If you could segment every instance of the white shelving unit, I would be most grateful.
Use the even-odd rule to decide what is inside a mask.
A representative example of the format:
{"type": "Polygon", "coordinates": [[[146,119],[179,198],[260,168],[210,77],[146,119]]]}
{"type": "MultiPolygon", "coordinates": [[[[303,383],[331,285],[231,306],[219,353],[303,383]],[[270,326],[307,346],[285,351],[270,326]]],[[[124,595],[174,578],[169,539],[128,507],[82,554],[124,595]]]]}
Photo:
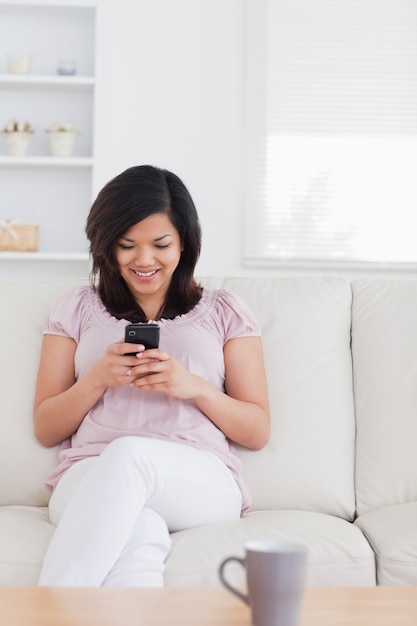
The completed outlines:
{"type": "Polygon", "coordinates": [[[24,280],[48,278],[47,264],[54,264],[54,270],[49,274],[58,276],[61,268],[64,275],[87,276],[89,269],[88,248],[84,230],[86,216],[91,205],[95,164],[94,143],[96,75],[96,40],[97,6],[95,2],[29,1],[0,1],[0,130],[10,119],[27,120],[34,129],[27,155],[23,157],[8,156],[1,136],[0,140],[0,221],[6,219],[39,224],[39,251],[35,253],[0,252],[0,283],[20,277],[24,280]],[[46,128],[58,119],[72,124],[79,130],[74,155],[68,158],[51,156],[46,128]],[[26,74],[8,74],[8,57],[29,55],[31,59],[30,71],[26,74]],[[74,76],[59,75],[57,69],[60,62],[68,59],[75,61],[77,70],[74,76]]]}

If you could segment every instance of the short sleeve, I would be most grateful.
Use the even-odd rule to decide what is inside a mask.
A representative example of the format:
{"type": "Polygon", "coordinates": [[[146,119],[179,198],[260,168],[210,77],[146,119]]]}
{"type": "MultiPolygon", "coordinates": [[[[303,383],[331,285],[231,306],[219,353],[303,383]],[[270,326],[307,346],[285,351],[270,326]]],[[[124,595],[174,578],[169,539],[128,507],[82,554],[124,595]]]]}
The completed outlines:
{"type": "Polygon", "coordinates": [[[87,306],[87,296],[89,287],[78,287],[68,290],[59,296],[52,305],[45,320],[43,334],[49,334],[73,338],[78,344],[82,325],[82,320],[85,315],[85,311],[87,306]]]}
{"type": "Polygon", "coordinates": [[[217,312],[223,329],[224,337],[224,343],[233,338],[252,336],[261,336],[261,330],[260,325],[247,303],[236,294],[225,289],[217,290],[216,306],[217,312]]]}

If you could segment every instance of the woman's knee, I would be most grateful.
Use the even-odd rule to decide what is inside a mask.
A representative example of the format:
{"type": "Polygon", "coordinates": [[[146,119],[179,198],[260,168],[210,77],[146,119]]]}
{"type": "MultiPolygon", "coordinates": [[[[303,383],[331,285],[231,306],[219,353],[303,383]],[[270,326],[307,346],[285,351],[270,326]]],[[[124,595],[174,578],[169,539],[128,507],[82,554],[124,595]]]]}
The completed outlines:
{"type": "Polygon", "coordinates": [[[104,460],[117,463],[118,464],[123,464],[132,460],[138,457],[140,446],[140,438],[133,436],[122,436],[110,442],[101,453],[100,457],[104,460]]]}
{"type": "Polygon", "coordinates": [[[103,476],[107,476],[112,483],[119,481],[120,484],[129,484],[133,486],[135,482],[139,494],[144,490],[139,487],[145,488],[146,492],[149,496],[154,492],[160,459],[159,455],[148,449],[153,440],[147,438],[131,436],[125,436],[117,439],[108,444],[99,457],[99,462],[96,468],[97,472],[103,476]]]}
{"type": "Polygon", "coordinates": [[[109,443],[100,455],[104,459],[110,459],[122,465],[132,460],[137,464],[157,469],[164,465],[168,456],[172,453],[172,449],[178,445],[164,440],[138,436],[122,436],[109,443]]]}

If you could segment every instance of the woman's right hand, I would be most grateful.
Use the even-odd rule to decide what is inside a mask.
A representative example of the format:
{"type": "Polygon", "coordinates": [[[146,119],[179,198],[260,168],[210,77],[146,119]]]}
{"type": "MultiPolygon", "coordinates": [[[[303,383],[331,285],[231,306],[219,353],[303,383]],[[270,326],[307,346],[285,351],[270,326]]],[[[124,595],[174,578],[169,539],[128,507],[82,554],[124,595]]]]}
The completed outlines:
{"type": "MultiPolygon", "coordinates": [[[[139,364],[137,354],[144,352],[145,346],[141,344],[126,343],[122,340],[108,346],[102,357],[93,367],[100,383],[104,387],[119,387],[130,383],[138,377],[132,373],[132,368],[139,364]]],[[[141,357],[140,364],[147,363],[146,358],[141,357]]]]}

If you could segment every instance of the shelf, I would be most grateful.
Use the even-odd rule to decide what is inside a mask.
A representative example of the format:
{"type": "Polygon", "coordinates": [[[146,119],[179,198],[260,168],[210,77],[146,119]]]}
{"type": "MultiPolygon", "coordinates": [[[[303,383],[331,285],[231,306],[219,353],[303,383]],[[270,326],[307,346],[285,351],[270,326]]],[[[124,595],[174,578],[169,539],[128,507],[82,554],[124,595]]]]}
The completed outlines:
{"type": "Polygon", "coordinates": [[[91,76],[81,76],[43,75],[36,75],[28,74],[24,75],[10,74],[0,74],[0,86],[10,87],[50,88],[81,90],[92,90],[95,85],[95,77],[91,76]]]}
{"type": "Polygon", "coordinates": [[[89,253],[66,253],[44,252],[6,252],[0,251],[0,261],[62,261],[89,262],[89,253]]]}
{"type": "Polygon", "coordinates": [[[89,274],[90,260],[83,225],[92,200],[95,159],[96,78],[97,14],[98,0],[0,0],[0,41],[4,56],[0,56],[0,95],[1,107],[0,134],[8,120],[28,120],[34,130],[27,153],[23,156],[8,155],[2,136],[0,136],[0,185],[2,196],[1,218],[7,210],[7,218],[39,224],[40,231],[39,250],[34,252],[0,251],[0,283],[21,278],[25,280],[42,280],[48,277],[83,275],[89,274]],[[56,120],[64,120],[80,130],[72,157],[53,157],[46,129],[56,120]],[[10,74],[8,60],[30,57],[29,73],[24,74],[10,74]],[[76,75],[64,75],[57,73],[65,60],[75,63],[76,75]]]}
{"type": "Polygon", "coordinates": [[[93,157],[68,157],[36,156],[17,157],[7,156],[0,156],[0,167],[10,167],[51,168],[74,169],[85,169],[92,168],[93,164],[93,157]]]}

